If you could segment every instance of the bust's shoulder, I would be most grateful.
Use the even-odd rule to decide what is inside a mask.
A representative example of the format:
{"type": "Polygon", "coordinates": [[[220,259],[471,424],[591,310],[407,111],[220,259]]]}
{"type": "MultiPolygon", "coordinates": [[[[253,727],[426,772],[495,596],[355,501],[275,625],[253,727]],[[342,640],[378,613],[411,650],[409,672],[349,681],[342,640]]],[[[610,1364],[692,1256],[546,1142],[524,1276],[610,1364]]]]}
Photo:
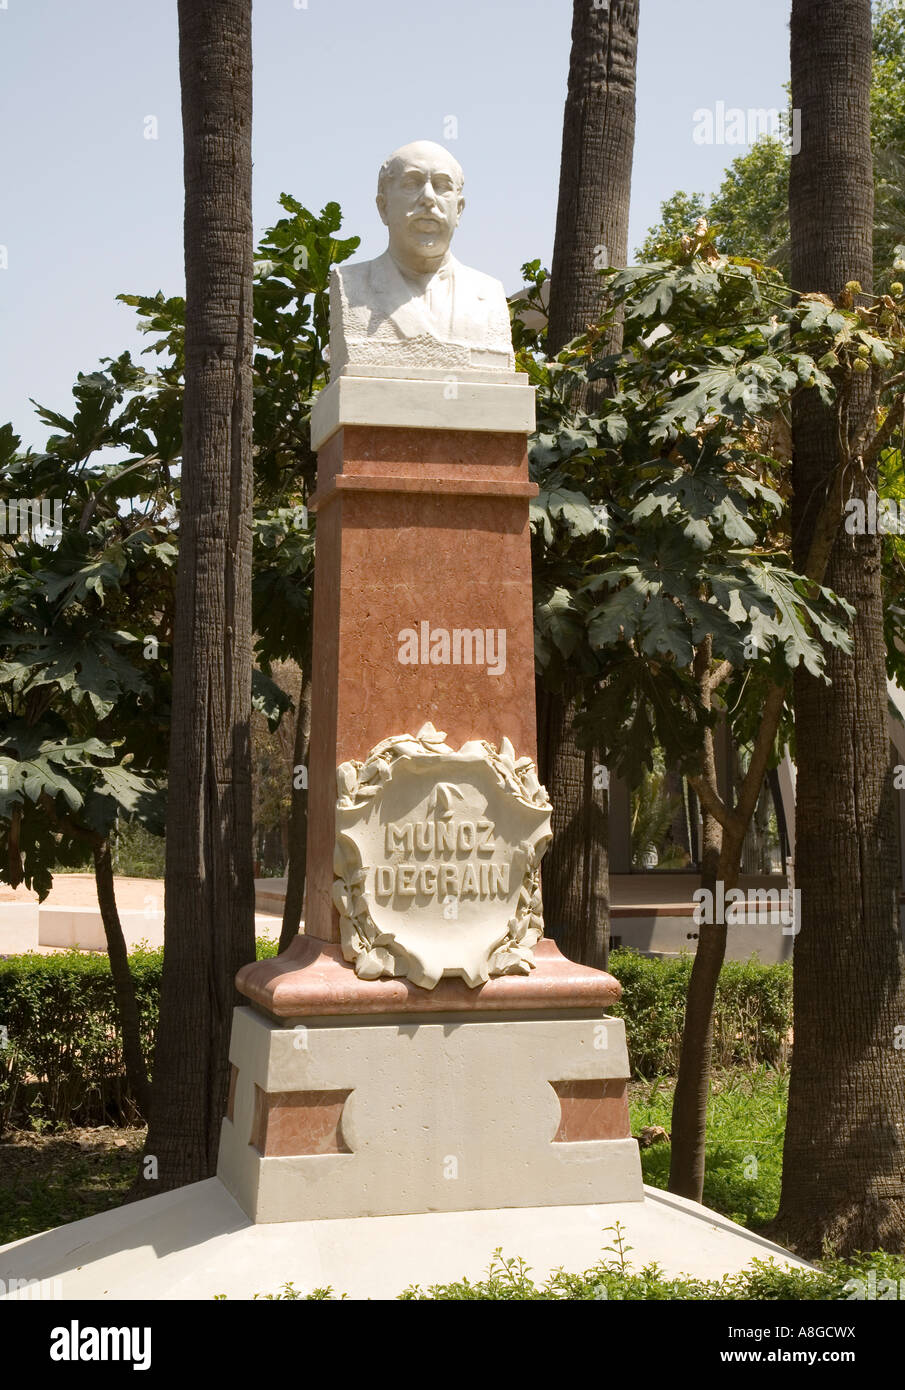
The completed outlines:
{"type": "Polygon", "coordinates": [[[371,260],[335,265],[331,268],[331,283],[338,286],[347,302],[354,303],[374,285],[386,279],[388,271],[387,263],[389,259],[387,252],[371,260]]]}
{"type": "Polygon", "coordinates": [[[500,299],[505,300],[505,293],[502,283],[493,276],[464,265],[460,262],[454,261],[454,274],[457,282],[465,287],[478,298],[491,300],[500,299]]]}

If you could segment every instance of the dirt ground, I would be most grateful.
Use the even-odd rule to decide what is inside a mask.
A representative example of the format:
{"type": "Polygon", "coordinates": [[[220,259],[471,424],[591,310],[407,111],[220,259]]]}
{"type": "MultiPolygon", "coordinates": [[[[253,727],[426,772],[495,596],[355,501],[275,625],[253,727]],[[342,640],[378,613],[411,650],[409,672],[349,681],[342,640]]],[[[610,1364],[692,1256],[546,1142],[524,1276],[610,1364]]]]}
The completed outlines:
{"type": "Polygon", "coordinates": [[[57,1134],[38,1134],[31,1131],[7,1130],[0,1141],[0,1244],[105,1210],[123,1201],[134,1179],[146,1130],[142,1128],[73,1128],[57,1134]]]}

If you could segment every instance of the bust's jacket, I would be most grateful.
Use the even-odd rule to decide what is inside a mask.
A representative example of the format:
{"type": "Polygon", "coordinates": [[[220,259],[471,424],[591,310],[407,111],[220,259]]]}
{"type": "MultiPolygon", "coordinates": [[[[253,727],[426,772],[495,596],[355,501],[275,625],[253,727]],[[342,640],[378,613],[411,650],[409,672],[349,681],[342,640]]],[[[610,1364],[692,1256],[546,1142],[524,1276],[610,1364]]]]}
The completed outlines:
{"type": "Polygon", "coordinates": [[[448,343],[483,354],[503,355],[500,366],[512,368],[512,349],[509,313],[503,285],[496,279],[464,265],[451,256],[438,274],[448,276],[452,283],[451,331],[438,332],[423,298],[415,293],[399,270],[388,250],[371,261],[332,267],[330,288],[331,310],[331,374],[337,372],[347,361],[355,359],[355,344],[401,344],[414,339],[448,343]]]}

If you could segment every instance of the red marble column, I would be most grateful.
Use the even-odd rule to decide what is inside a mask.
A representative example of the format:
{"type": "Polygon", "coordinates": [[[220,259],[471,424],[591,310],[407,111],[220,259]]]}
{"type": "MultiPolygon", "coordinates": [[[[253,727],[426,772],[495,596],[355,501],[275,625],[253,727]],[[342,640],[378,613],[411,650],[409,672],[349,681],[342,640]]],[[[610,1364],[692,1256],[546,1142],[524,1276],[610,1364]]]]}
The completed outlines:
{"type": "Polygon", "coordinates": [[[394,734],[415,733],[428,720],[445,733],[452,747],[477,737],[497,744],[507,735],[519,755],[535,756],[534,656],[528,505],[537,488],[529,481],[525,434],[347,425],[332,435],[319,451],[317,492],[310,504],[317,514],[306,934],[331,942],[339,941],[338,920],[332,901],[336,768],[343,760],[363,759],[377,742],[394,734]],[[405,664],[400,661],[400,633],[413,629],[421,637],[423,623],[429,631],[479,630],[505,633],[505,665],[499,647],[481,664],[405,664]]]}
{"type": "Polygon", "coordinates": [[[338,917],[332,901],[338,765],[362,759],[384,738],[417,732],[429,720],[454,748],[471,739],[510,740],[518,756],[536,756],[533,617],[528,503],[537,490],[528,477],[527,436],[533,417],[533,394],[524,378],[463,380],[449,398],[446,379],[420,380],[340,378],[323,393],[317,406],[318,486],[310,505],[317,515],[306,917],[304,930],[281,956],[248,964],[237,974],[237,990],[273,1019],[459,1012],[606,1008],[620,997],[621,987],[610,975],[565,960],[550,939],[538,943],[534,971],[492,979],[476,990],[449,976],[428,991],[403,978],[360,979],[341,953],[338,917]],[[421,646],[422,624],[428,631],[505,633],[505,665],[496,647],[489,662],[400,661],[401,633],[414,631],[421,646]]]}

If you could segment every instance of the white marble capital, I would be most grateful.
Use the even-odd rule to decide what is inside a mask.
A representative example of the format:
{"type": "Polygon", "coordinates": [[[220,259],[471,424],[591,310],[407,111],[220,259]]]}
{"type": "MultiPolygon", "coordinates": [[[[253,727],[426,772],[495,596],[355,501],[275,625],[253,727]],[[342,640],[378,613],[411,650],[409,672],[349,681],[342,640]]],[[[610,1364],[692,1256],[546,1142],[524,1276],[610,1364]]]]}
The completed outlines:
{"type": "Polygon", "coordinates": [[[333,434],[348,425],[463,431],[530,433],[535,429],[535,392],[525,373],[459,370],[454,372],[383,368],[378,375],[364,375],[346,370],[319,393],[311,414],[311,443],[314,450],[320,449],[333,434]]]}

